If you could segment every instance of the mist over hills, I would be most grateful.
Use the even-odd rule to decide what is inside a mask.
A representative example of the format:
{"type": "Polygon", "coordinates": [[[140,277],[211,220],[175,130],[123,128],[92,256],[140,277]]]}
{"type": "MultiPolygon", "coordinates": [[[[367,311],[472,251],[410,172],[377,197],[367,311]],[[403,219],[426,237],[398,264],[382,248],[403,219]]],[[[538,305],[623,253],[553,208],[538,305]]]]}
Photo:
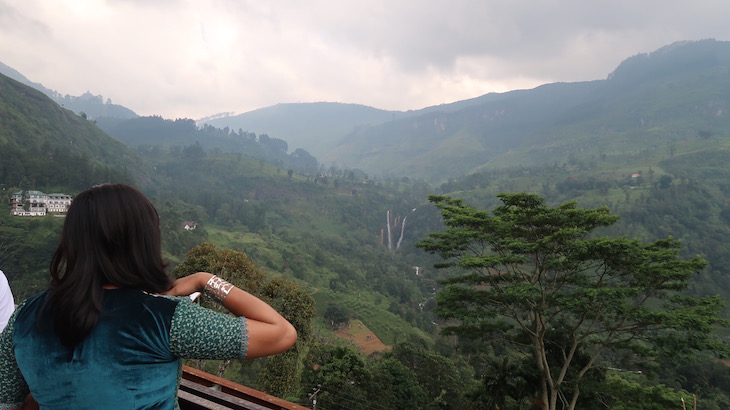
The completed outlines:
{"type": "MultiPolygon", "coordinates": [[[[403,112],[382,110],[362,105],[325,102],[313,103],[284,103],[237,115],[230,115],[198,121],[199,127],[205,124],[237,133],[255,133],[286,141],[290,150],[300,148],[312,154],[322,165],[361,170],[374,177],[413,177],[436,183],[481,170],[505,165],[565,162],[568,157],[578,155],[588,145],[606,155],[632,149],[632,141],[650,136],[675,141],[701,134],[724,132],[728,127],[723,120],[727,114],[730,58],[730,43],[712,40],[678,42],[655,51],[627,58],[604,79],[584,82],[547,84],[534,89],[488,94],[467,100],[403,112]]],[[[109,124],[119,125],[120,119],[136,118],[133,112],[89,93],[79,97],[61,97],[57,92],[45,90],[60,104],[79,113],[81,103],[88,117],[100,119],[100,124],[110,131],[109,124]]],[[[28,84],[41,88],[7,66],[0,66],[28,84]]],[[[153,145],[157,142],[145,135],[145,143],[153,145]]]]}
{"type": "Polygon", "coordinates": [[[405,111],[389,111],[358,104],[327,102],[299,103],[283,103],[236,115],[228,113],[198,120],[199,125],[206,124],[221,128],[228,128],[234,131],[239,129],[256,133],[264,133],[272,137],[284,139],[293,147],[305,149],[320,158],[325,158],[329,164],[338,164],[337,154],[334,150],[353,132],[363,128],[374,127],[398,119],[410,118],[432,112],[445,111],[451,112],[487,101],[501,98],[499,94],[491,93],[486,95],[461,101],[405,111]]]}
{"type": "MultiPolygon", "coordinates": [[[[681,239],[684,256],[701,255],[710,264],[691,284],[688,294],[719,295],[730,300],[730,250],[726,240],[730,235],[730,125],[727,118],[730,101],[730,47],[724,42],[704,41],[677,44],[627,59],[604,80],[552,84],[406,112],[390,112],[362,106],[336,103],[284,104],[241,115],[253,124],[259,120],[262,130],[217,128],[188,119],[166,120],[160,117],[85,118],[55,103],[42,93],[0,74],[0,184],[15,189],[62,188],[72,194],[102,181],[129,181],[142,187],[159,208],[166,258],[179,262],[191,247],[207,240],[225,249],[242,249],[258,266],[299,283],[315,298],[322,329],[327,329],[326,315],[333,307],[358,320],[388,346],[405,339],[434,350],[438,327],[433,311],[437,276],[433,257],[417,250],[412,244],[443,227],[438,213],[425,197],[440,192],[487,210],[495,204],[497,192],[536,192],[552,204],[575,200],[583,207],[607,206],[621,218],[608,234],[648,240],[670,236],[681,239]],[[300,145],[339,165],[366,169],[371,179],[343,169],[324,169],[304,150],[287,151],[300,145]],[[393,220],[403,220],[403,246],[393,251],[383,239],[393,220]],[[180,229],[183,221],[197,221],[193,233],[180,229]],[[119,136],[112,139],[100,126],[119,136]]],[[[57,218],[35,219],[12,218],[6,211],[0,217],[0,240],[19,237],[25,251],[2,263],[17,288],[29,293],[47,276],[47,264],[60,227],[57,218]]],[[[688,377],[669,368],[660,378],[631,374],[648,385],[672,383],[673,388],[699,389],[682,380],[713,380],[710,371],[727,376],[727,368],[710,369],[707,358],[690,363],[702,377],[688,377]]],[[[725,378],[707,383],[701,402],[712,403],[707,391],[717,396],[718,409],[730,402],[730,391],[725,378]]],[[[439,352],[449,352],[448,343],[441,343],[439,352]]],[[[476,374],[473,368],[462,368],[465,375],[476,374]]]]}
{"type": "Polygon", "coordinates": [[[629,57],[603,79],[583,82],[546,84],[534,89],[489,94],[467,100],[404,112],[385,111],[353,104],[326,103],[282,104],[238,115],[204,121],[209,124],[267,133],[313,153],[322,164],[361,169],[372,176],[387,177],[411,176],[435,183],[492,167],[521,164],[561,163],[585,150],[586,146],[599,147],[603,156],[632,150],[635,139],[651,137],[672,141],[679,141],[702,134],[723,132],[728,129],[725,119],[727,114],[730,58],[730,43],[712,40],[674,43],[653,52],[629,57]]]}
{"type": "Polygon", "coordinates": [[[339,140],[342,136],[350,132],[356,127],[379,124],[390,120],[403,113],[391,111],[382,110],[362,105],[325,102],[313,103],[284,103],[259,109],[241,114],[206,120],[201,122],[220,128],[228,127],[233,130],[239,129],[256,133],[264,133],[272,137],[286,140],[291,147],[304,148],[316,156],[325,155],[339,140]]]}
{"type": "MultiPolygon", "coordinates": [[[[21,189],[76,194],[94,184],[113,181],[133,183],[149,196],[158,209],[166,259],[178,264],[192,247],[208,240],[228,249],[242,249],[259,266],[317,288],[323,304],[336,300],[341,304],[368,305],[360,315],[369,317],[383,340],[391,344],[398,333],[424,336],[423,330],[404,321],[406,309],[414,319],[420,299],[420,284],[407,279],[402,272],[412,272],[414,248],[403,250],[396,261],[379,236],[386,208],[400,214],[422,203],[430,188],[422,184],[409,184],[407,189],[396,191],[368,180],[353,172],[321,175],[315,159],[300,149],[288,155],[286,141],[252,133],[228,134],[209,125],[197,130],[192,120],[165,120],[159,117],[142,117],[125,121],[123,132],[148,137],[150,143],[132,148],[105,133],[92,121],[59,106],[42,93],[0,74],[0,186],[8,190],[0,193],[0,243],[15,241],[24,245],[20,252],[0,255],[0,263],[9,275],[16,297],[28,296],[46,286],[47,264],[57,239],[58,218],[37,219],[13,217],[9,211],[9,193],[21,189]],[[408,300],[408,307],[389,310],[393,297],[380,292],[398,293],[399,300],[408,300]],[[219,146],[211,149],[203,148],[202,143],[190,143],[195,138],[216,139],[219,146]],[[184,221],[196,221],[196,227],[192,232],[182,229],[184,221]],[[224,151],[233,147],[244,152],[224,151]],[[349,296],[356,290],[359,298],[349,296]]],[[[416,222],[430,213],[422,212],[409,218],[415,226],[405,231],[406,243],[413,244],[415,235],[427,229],[425,224],[415,230],[416,222]]],[[[433,328],[425,315],[420,315],[418,327],[433,328]]]]}
{"type": "MultiPolygon", "coordinates": [[[[281,104],[241,114],[208,119],[197,123],[199,129],[221,128],[214,138],[192,129],[193,120],[168,121],[158,117],[138,118],[131,110],[121,109],[89,93],[79,97],[62,97],[64,101],[87,102],[98,109],[84,113],[109,133],[133,147],[141,144],[166,146],[199,143],[203,149],[241,152],[254,150],[242,147],[258,134],[275,145],[275,150],[285,163],[289,155],[305,156],[308,163],[360,170],[375,178],[399,178],[405,176],[436,184],[476,172],[505,167],[565,164],[572,161],[637,154],[643,150],[669,150],[698,138],[720,137],[730,132],[727,116],[730,103],[730,43],[712,40],[673,43],[654,52],[628,57],[604,79],[584,82],[547,84],[533,89],[488,94],[467,100],[403,112],[389,111],[361,105],[325,102],[281,104]],[[183,122],[186,132],[177,132],[183,122]]],[[[1,69],[27,84],[43,89],[42,85],[33,83],[11,68],[0,64],[1,69]]],[[[60,94],[46,89],[49,94],[58,102],[60,94]]],[[[257,153],[258,158],[269,158],[269,154],[257,153]]]]}
{"type": "Polygon", "coordinates": [[[0,62],[0,73],[21,83],[40,91],[49,97],[58,104],[78,114],[83,114],[89,118],[94,119],[102,117],[109,117],[126,119],[138,117],[136,113],[128,108],[117,104],[113,104],[110,99],[104,101],[102,95],[94,95],[88,91],[80,96],[72,96],[68,94],[63,94],[30,80],[16,70],[0,62]]]}
{"type": "Polygon", "coordinates": [[[728,131],[727,107],[730,102],[730,79],[727,74],[730,67],[730,43],[709,40],[674,44],[652,53],[629,58],[605,79],[587,82],[549,84],[530,90],[508,92],[471,106],[455,110],[434,110],[422,115],[358,129],[347,135],[335,149],[323,157],[323,161],[335,160],[339,163],[360,168],[370,173],[380,172],[389,175],[407,174],[435,182],[494,166],[563,162],[571,155],[578,155],[589,146],[600,145],[603,154],[609,155],[628,149],[633,139],[655,137],[669,140],[691,138],[702,132],[719,133],[728,131]]]}

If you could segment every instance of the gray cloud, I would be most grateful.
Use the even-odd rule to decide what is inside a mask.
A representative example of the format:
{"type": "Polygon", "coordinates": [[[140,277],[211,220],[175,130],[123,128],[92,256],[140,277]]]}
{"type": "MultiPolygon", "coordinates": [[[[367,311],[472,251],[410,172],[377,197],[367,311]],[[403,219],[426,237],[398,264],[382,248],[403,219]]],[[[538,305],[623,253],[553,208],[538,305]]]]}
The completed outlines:
{"type": "Polygon", "coordinates": [[[223,111],[241,112],[281,102],[328,101],[355,102],[387,109],[411,109],[478,96],[487,92],[532,87],[551,81],[577,81],[603,78],[625,58],[681,40],[730,39],[730,29],[724,20],[730,9],[730,2],[702,0],[691,2],[644,1],[520,0],[511,1],[481,0],[386,1],[382,0],[337,2],[314,0],[309,2],[212,0],[203,2],[191,0],[90,0],[74,2],[0,1],[0,60],[30,78],[62,93],[80,94],[88,90],[147,115],[195,118],[223,111]]]}

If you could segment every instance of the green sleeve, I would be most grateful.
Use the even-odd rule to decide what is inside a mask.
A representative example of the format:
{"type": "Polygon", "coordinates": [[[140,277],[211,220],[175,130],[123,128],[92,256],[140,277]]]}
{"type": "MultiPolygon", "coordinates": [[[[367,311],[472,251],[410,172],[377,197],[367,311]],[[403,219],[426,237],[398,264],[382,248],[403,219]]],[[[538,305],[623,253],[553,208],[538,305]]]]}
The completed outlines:
{"type": "Polygon", "coordinates": [[[187,359],[244,359],[247,353],[248,339],[248,332],[245,318],[218,313],[195,304],[184,298],[180,302],[176,308],[172,319],[170,331],[170,350],[177,357],[187,359]]]}
{"type": "Polygon", "coordinates": [[[15,319],[23,304],[21,304],[10,317],[6,326],[0,337],[0,409],[20,409],[30,391],[21,373],[16,361],[14,353],[13,344],[14,329],[15,319]]]}

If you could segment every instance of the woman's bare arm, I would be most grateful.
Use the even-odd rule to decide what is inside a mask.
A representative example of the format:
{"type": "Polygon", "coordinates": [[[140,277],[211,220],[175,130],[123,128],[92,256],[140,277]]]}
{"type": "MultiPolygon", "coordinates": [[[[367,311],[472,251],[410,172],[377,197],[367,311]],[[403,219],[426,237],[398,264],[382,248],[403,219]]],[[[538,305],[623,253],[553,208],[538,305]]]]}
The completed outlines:
{"type": "MultiPolygon", "coordinates": [[[[260,299],[241,289],[233,287],[223,301],[223,306],[233,314],[237,316],[242,316],[246,317],[249,339],[247,358],[261,357],[283,352],[293,346],[297,339],[297,334],[294,327],[272,307],[260,299]]],[[[174,296],[187,296],[195,292],[203,292],[206,285],[213,275],[206,272],[199,272],[176,280],[170,290],[164,294],[174,296]]]]}

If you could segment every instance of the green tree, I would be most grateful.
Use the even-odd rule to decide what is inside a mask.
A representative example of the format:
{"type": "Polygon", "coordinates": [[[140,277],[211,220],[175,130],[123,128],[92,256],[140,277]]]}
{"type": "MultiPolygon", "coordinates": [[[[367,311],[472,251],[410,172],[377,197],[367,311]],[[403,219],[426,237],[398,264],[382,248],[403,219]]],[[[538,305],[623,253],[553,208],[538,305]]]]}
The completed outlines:
{"type": "Polygon", "coordinates": [[[348,322],[350,318],[351,314],[348,310],[333,302],[330,302],[323,316],[325,320],[329,323],[330,328],[336,330],[340,327],[348,322]]]}
{"type": "Polygon", "coordinates": [[[659,188],[662,189],[666,189],[672,186],[672,177],[668,175],[662,175],[659,180],[659,188]]]}
{"type": "Polygon", "coordinates": [[[419,383],[415,372],[397,360],[390,358],[385,358],[375,363],[372,370],[370,401],[371,405],[376,404],[370,408],[385,408],[397,410],[418,409],[426,408],[427,400],[426,393],[423,387],[419,383]]]}
{"type": "MultiPolygon", "coordinates": [[[[679,257],[679,242],[670,238],[647,244],[635,240],[591,235],[597,228],[613,225],[618,219],[607,208],[579,209],[573,201],[551,208],[538,195],[523,193],[499,194],[502,204],[491,213],[467,206],[460,200],[444,196],[433,196],[429,198],[441,212],[446,230],[430,234],[416,246],[443,258],[436,268],[456,267],[457,273],[442,282],[447,286],[437,294],[436,314],[449,321],[443,332],[467,339],[503,343],[531,358],[539,375],[539,395],[536,399],[545,409],[576,408],[584,384],[598,372],[614,366],[641,366],[641,360],[664,355],[689,353],[695,349],[721,349],[722,345],[713,338],[713,328],[722,322],[719,316],[723,304],[718,297],[697,298],[681,295],[692,276],[707,264],[700,256],[686,261],[679,257]]],[[[601,389],[600,384],[590,383],[593,388],[601,389]]]]}
{"type": "Polygon", "coordinates": [[[615,410],[662,410],[672,408],[679,408],[683,399],[687,401],[688,407],[692,402],[692,395],[686,392],[677,391],[661,384],[654,384],[650,386],[642,385],[641,383],[623,378],[615,374],[606,377],[604,383],[606,387],[606,391],[602,394],[600,398],[602,405],[615,410]]]}
{"type": "MultiPolygon", "coordinates": [[[[180,278],[201,271],[209,272],[226,280],[235,286],[257,296],[260,296],[259,290],[266,278],[266,274],[255,266],[253,262],[242,252],[228,249],[216,249],[216,245],[211,243],[201,243],[187,252],[185,260],[174,269],[173,276],[180,278]]],[[[208,298],[200,298],[199,302],[202,306],[225,313],[229,312],[222,305],[208,298]]],[[[221,378],[230,364],[231,359],[218,362],[217,375],[221,378]]],[[[206,370],[207,360],[197,360],[193,365],[202,370],[206,370]]]]}
{"type": "Polygon", "coordinates": [[[317,398],[317,408],[325,410],[338,409],[346,410],[371,409],[368,398],[368,389],[371,383],[371,374],[365,361],[353,347],[345,346],[334,346],[322,344],[311,348],[303,370],[302,380],[311,384],[302,383],[302,390],[305,395],[312,392],[311,388],[320,388],[317,398]]]}
{"type": "MultiPolygon", "coordinates": [[[[184,261],[176,267],[172,274],[176,277],[182,277],[201,271],[212,273],[228,281],[237,287],[258,296],[260,295],[260,290],[266,279],[266,273],[255,266],[244,252],[223,248],[218,250],[215,244],[209,243],[201,243],[193,248],[187,253],[184,261]]],[[[202,303],[207,307],[214,308],[225,312],[225,309],[206,299],[202,299],[202,303]]]]}
{"type": "Polygon", "coordinates": [[[257,384],[260,389],[274,395],[281,397],[293,396],[297,394],[297,390],[300,383],[300,372],[292,370],[299,368],[300,354],[309,343],[311,336],[311,320],[316,316],[316,312],[313,298],[294,282],[284,278],[274,278],[265,285],[261,292],[262,297],[290,322],[297,330],[298,336],[297,341],[291,349],[281,354],[268,358],[263,368],[259,373],[257,379],[257,384]]]}
{"type": "Polygon", "coordinates": [[[175,255],[183,256],[189,250],[198,244],[207,240],[208,234],[202,222],[204,213],[197,208],[176,200],[168,200],[163,203],[157,205],[158,212],[160,216],[160,227],[162,234],[163,247],[168,251],[175,255]],[[184,230],[185,221],[192,221],[198,224],[194,230],[184,230]]]}
{"type": "MultiPolygon", "coordinates": [[[[199,271],[206,271],[225,279],[237,287],[262,298],[279,312],[297,329],[298,339],[294,347],[288,351],[267,359],[265,364],[259,373],[257,381],[260,389],[279,396],[295,395],[299,380],[300,372],[298,371],[301,352],[309,341],[311,334],[311,320],[316,314],[313,299],[293,281],[282,278],[274,278],[268,281],[266,273],[258,268],[243,252],[224,248],[218,249],[212,243],[202,243],[190,250],[181,264],[176,267],[173,273],[177,278],[199,271]]],[[[228,312],[220,304],[206,298],[200,298],[200,304],[208,308],[224,312],[228,312]]],[[[216,371],[221,377],[231,362],[229,360],[220,362],[216,371]]],[[[206,361],[198,361],[195,366],[202,369],[206,369],[206,361]]]]}
{"type": "Polygon", "coordinates": [[[402,342],[395,345],[390,353],[386,354],[386,358],[393,358],[414,372],[419,384],[424,390],[425,400],[423,408],[436,409],[454,409],[465,408],[466,404],[461,396],[466,381],[461,379],[453,362],[447,358],[418,345],[408,342],[402,342]]]}

